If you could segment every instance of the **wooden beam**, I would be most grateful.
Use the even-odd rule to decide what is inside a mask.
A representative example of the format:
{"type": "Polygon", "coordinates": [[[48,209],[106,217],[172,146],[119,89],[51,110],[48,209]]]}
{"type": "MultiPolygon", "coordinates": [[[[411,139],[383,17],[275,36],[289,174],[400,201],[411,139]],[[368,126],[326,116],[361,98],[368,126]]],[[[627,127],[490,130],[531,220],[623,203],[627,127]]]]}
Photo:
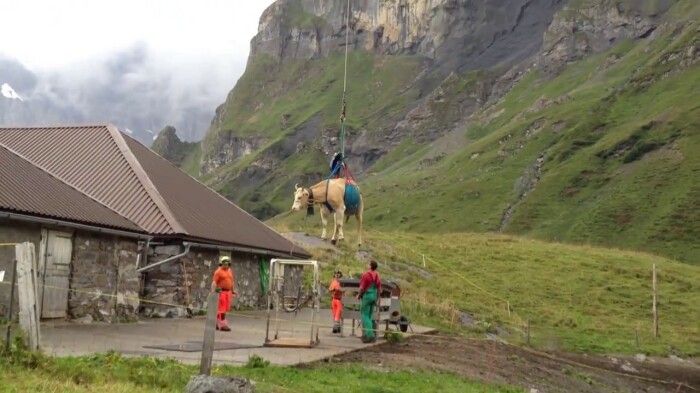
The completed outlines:
{"type": "Polygon", "coordinates": [[[200,375],[210,375],[213,357],[214,347],[218,308],[218,294],[212,291],[209,295],[207,303],[207,312],[205,324],[203,345],[200,369],[200,375]]]}
{"type": "Polygon", "coordinates": [[[21,329],[28,337],[28,345],[30,350],[38,350],[41,346],[41,338],[39,322],[39,308],[37,303],[38,295],[36,262],[34,244],[30,242],[26,242],[15,246],[17,265],[17,278],[19,301],[19,316],[21,329]]]}

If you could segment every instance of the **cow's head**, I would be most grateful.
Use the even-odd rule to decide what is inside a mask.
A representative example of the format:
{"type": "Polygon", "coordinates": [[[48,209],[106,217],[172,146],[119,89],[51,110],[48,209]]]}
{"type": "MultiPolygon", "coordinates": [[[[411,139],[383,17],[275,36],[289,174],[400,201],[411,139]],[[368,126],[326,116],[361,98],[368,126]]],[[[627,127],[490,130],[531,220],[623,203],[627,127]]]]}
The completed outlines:
{"type": "Polygon", "coordinates": [[[309,199],[309,191],[302,187],[298,187],[298,184],[295,184],[294,203],[293,201],[292,211],[299,211],[303,207],[308,205],[309,199]]]}

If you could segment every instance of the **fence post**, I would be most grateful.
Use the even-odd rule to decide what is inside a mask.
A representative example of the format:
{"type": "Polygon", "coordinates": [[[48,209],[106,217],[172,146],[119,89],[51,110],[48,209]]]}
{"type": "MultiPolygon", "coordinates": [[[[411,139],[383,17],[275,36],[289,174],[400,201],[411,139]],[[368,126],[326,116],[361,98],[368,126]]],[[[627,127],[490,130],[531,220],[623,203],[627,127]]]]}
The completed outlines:
{"type": "Polygon", "coordinates": [[[5,341],[6,351],[9,352],[11,340],[11,329],[13,321],[13,316],[14,308],[13,310],[14,300],[14,295],[16,284],[16,272],[17,260],[13,259],[11,274],[10,299],[8,324],[6,335],[6,343],[5,341]]]}
{"type": "Polygon", "coordinates": [[[526,342],[529,347],[530,345],[530,336],[531,338],[530,329],[530,321],[528,318],[527,322],[526,331],[526,342]]]}
{"type": "Polygon", "coordinates": [[[200,368],[200,375],[210,375],[212,362],[215,339],[215,329],[218,310],[218,294],[214,292],[209,294],[207,305],[207,313],[205,323],[203,346],[200,368]]]}
{"type": "Polygon", "coordinates": [[[657,279],[656,266],[657,265],[653,264],[652,280],[653,292],[653,324],[654,322],[653,329],[654,337],[658,337],[658,321],[657,298],[657,279]]]}
{"type": "Polygon", "coordinates": [[[22,329],[29,337],[29,346],[30,350],[38,350],[41,345],[41,340],[37,302],[36,262],[34,244],[30,242],[26,242],[15,246],[17,265],[17,275],[19,302],[19,313],[20,325],[22,329]]]}

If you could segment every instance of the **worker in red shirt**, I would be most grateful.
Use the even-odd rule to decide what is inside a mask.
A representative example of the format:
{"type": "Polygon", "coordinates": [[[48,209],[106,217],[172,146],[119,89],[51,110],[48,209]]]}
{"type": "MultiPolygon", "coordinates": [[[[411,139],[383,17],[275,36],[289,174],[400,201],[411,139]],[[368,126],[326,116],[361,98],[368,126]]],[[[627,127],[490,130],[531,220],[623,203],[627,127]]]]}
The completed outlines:
{"type": "Polygon", "coordinates": [[[378,266],[377,262],[372,260],[368,265],[368,271],[363,274],[361,278],[359,292],[356,298],[361,299],[361,315],[363,328],[362,343],[370,343],[376,341],[376,337],[374,329],[373,316],[381,290],[381,279],[376,270],[378,266]]]}
{"type": "Polygon", "coordinates": [[[333,319],[334,321],[332,333],[340,333],[341,331],[342,304],[342,290],[338,279],[342,278],[342,273],[339,269],[334,272],[334,278],[331,283],[328,289],[332,297],[332,304],[331,302],[333,319]]]}
{"type": "Polygon", "coordinates": [[[219,262],[219,268],[214,272],[211,288],[212,292],[217,292],[219,295],[217,319],[216,330],[227,331],[231,330],[226,321],[226,313],[230,310],[232,297],[235,297],[234,286],[234,277],[233,272],[230,268],[231,262],[229,256],[221,256],[219,262]]]}

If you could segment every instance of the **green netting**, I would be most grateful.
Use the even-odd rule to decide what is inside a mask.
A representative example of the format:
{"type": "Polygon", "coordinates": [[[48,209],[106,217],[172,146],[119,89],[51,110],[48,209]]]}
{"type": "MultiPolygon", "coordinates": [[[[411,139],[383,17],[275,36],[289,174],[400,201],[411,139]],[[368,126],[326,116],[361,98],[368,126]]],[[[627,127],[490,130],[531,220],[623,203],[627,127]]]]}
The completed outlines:
{"type": "Polygon", "coordinates": [[[268,262],[264,260],[264,258],[260,256],[259,263],[259,267],[261,287],[261,292],[262,296],[266,296],[268,291],[269,275],[269,269],[268,262]]]}

